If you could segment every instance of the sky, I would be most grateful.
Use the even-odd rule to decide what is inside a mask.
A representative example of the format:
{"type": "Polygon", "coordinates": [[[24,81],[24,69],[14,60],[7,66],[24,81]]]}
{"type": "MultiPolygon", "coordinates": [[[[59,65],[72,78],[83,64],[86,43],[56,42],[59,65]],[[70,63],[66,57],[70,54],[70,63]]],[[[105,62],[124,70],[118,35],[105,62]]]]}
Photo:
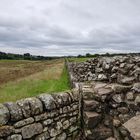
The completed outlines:
{"type": "Polygon", "coordinates": [[[0,0],[0,51],[14,53],[30,53],[34,55],[53,56],[76,55],[89,53],[93,54],[98,53],[119,53],[136,52],[140,52],[140,0],[0,0]]]}

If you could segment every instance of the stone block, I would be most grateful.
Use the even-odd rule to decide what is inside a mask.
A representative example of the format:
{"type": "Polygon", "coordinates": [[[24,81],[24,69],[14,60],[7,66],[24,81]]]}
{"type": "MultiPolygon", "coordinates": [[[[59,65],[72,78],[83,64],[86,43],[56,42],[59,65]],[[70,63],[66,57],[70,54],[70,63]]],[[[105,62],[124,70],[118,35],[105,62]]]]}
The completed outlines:
{"type": "Polygon", "coordinates": [[[39,123],[35,123],[27,126],[24,126],[22,129],[22,133],[23,139],[27,139],[31,138],[36,135],[42,133],[43,129],[43,126],[39,123]]]}
{"type": "Polygon", "coordinates": [[[42,103],[39,99],[34,97],[35,98],[30,98],[28,99],[30,106],[31,111],[31,115],[37,115],[43,112],[43,107],[42,103]]]}
{"type": "Polygon", "coordinates": [[[7,102],[9,103],[5,103],[5,104],[9,110],[10,114],[11,118],[10,116],[11,120],[12,121],[18,121],[22,119],[23,117],[23,115],[21,109],[17,104],[12,102],[7,102]]]}
{"type": "Polygon", "coordinates": [[[6,139],[9,140],[22,140],[22,136],[19,134],[15,134],[10,136],[6,139]]]}
{"type": "Polygon", "coordinates": [[[134,139],[135,140],[140,140],[140,115],[139,115],[137,116],[136,116],[132,118],[123,124],[124,127],[129,131],[131,135],[134,139]]]}
{"type": "Polygon", "coordinates": [[[70,125],[70,122],[67,120],[63,122],[63,129],[67,129],[70,125]]]}
{"type": "Polygon", "coordinates": [[[41,134],[36,136],[35,139],[36,140],[45,140],[50,138],[50,136],[48,132],[47,131],[41,134]]]}
{"type": "Polygon", "coordinates": [[[10,117],[9,110],[2,104],[0,104],[0,126],[5,125],[8,121],[10,117]]]}
{"type": "Polygon", "coordinates": [[[18,101],[17,102],[17,103],[20,107],[22,111],[24,117],[27,118],[31,116],[31,110],[30,105],[28,99],[22,99],[18,101]]]}
{"type": "Polygon", "coordinates": [[[87,111],[93,111],[99,106],[99,102],[98,102],[94,100],[84,100],[84,110],[87,111]]]}
{"type": "Polygon", "coordinates": [[[48,117],[48,112],[45,112],[45,113],[38,115],[34,117],[36,122],[46,120],[48,117]]]}
{"type": "Polygon", "coordinates": [[[0,127],[0,137],[7,137],[8,136],[14,132],[14,128],[11,126],[4,126],[0,127]]]}
{"type": "Polygon", "coordinates": [[[66,140],[67,136],[66,133],[63,132],[63,133],[57,136],[55,140],[66,140]]]}
{"type": "Polygon", "coordinates": [[[52,123],[53,123],[53,119],[48,119],[44,121],[43,120],[43,125],[46,126],[52,123]]]}
{"type": "Polygon", "coordinates": [[[140,93],[140,81],[139,83],[135,83],[132,88],[134,91],[140,93]]]}
{"type": "Polygon", "coordinates": [[[101,115],[95,112],[84,112],[84,119],[85,123],[88,128],[94,128],[100,123],[101,119],[101,115]]]}
{"type": "Polygon", "coordinates": [[[55,101],[53,97],[51,96],[53,95],[47,94],[42,94],[37,97],[42,101],[42,102],[46,110],[51,110],[56,108],[55,101]]]}
{"type": "Polygon", "coordinates": [[[30,124],[34,122],[34,120],[31,116],[30,118],[25,119],[15,123],[14,126],[16,128],[17,128],[30,124]]]}

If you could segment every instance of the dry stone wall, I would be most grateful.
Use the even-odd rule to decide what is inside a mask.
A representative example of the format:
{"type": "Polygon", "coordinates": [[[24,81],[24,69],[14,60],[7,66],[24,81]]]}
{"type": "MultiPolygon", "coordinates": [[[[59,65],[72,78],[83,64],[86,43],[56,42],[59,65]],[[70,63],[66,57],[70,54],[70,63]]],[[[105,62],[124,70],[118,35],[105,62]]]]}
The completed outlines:
{"type": "Polygon", "coordinates": [[[31,140],[140,140],[140,56],[117,56],[113,57],[101,57],[92,59],[82,63],[66,63],[69,74],[72,90],[68,92],[52,94],[42,94],[36,97],[29,98],[20,100],[16,102],[11,102],[0,104],[0,140],[22,140],[26,139],[31,140]]]}
{"type": "Polygon", "coordinates": [[[79,131],[79,94],[78,92],[73,90],[72,92],[66,93],[60,93],[51,95],[47,94],[43,94],[36,97],[24,99],[20,100],[15,103],[11,102],[0,104],[0,140],[21,140],[25,139],[40,140],[73,140],[77,139],[77,138],[79,131]]]}
{"type": "Polygon", "coordinates": [[[140,81],[140,56],[125,55],[127,56],[103,57],[99,57],[91,59],[81,63],[70,63],[69,68],[71,75],[71,81],[74,85],[78,85],[75,83],[79,83],[82,85],[82,89],[81,89],[83,97],[83,127],[84,131],[85,139],[90,140],[140,140],[140,81]]]}
{"type": "Polygon", "coordinates": [[[126,86],[118,84],[110,84],[98,82],[94,82],[89,85],[87,84],[82,86],[84,104],[83,107],[84,112],[83,116],[84,124],[84,129],[85,135],[87,140],[136,140],[140,140],[140,87],[140,82],[139,84],[137,83],[132,86],[126,86]]]}
{"type": "Polygon", "coordinates": [[[71,68],[69,68],[73,82],[77,82],[92,81],[100,81],[114,83],[127,84],[125,85],[130,84],[134,82],[139,82],[140,80],[140,56],[117,56],[113,57],[100,57],[91,59],[81,63],[70,63],[69,66],[71,68]]]}

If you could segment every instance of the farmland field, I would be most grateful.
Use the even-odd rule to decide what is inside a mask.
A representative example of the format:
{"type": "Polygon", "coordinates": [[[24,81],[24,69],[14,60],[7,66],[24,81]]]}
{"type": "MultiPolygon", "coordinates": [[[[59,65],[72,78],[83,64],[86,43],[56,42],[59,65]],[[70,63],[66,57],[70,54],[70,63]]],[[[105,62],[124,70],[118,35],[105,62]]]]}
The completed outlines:
{"type": "Polygon", "coordinates": [[[58,59],[60,60],[39,61],[35,61],[17,60],[0,60],[0,102],[15,101],[19,99],[34,96],[40,93],[48,92],[49,93],[62,91],[69,90],[69,84],[67,72],[64,65],[64,60],[62,59],[58,59]]]}

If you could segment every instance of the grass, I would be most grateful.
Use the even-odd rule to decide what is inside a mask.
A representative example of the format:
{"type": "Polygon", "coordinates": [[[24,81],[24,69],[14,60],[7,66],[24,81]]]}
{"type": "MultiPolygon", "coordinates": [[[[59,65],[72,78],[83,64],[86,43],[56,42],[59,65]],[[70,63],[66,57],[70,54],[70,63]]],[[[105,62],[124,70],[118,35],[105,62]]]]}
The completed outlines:
{"type": "MultiPolygon", "coordinates": [[[[16,101],[16,100],[24,98],[29,97],[35,96],[41,93],[45,93],[45,92],[49,93],[65,91],[70,89],[70,88],[67,71],[64,65],[64,61],[63,60],[59,60],[57,61],[53,61],[46,66],[44,70],[34,73],[31,74],[15,80],[16,81],[10,81],[0,86],[0,102],[16,101]]],[[[47,64],[46,62],[45,64],[47,64]]]]}
{"type": "Polygon", "coordinates": [[[89,59],[90,59],[92,58],[84,57],[82,58],[68,58],[69,62],[83,62],[89,59]]]}

